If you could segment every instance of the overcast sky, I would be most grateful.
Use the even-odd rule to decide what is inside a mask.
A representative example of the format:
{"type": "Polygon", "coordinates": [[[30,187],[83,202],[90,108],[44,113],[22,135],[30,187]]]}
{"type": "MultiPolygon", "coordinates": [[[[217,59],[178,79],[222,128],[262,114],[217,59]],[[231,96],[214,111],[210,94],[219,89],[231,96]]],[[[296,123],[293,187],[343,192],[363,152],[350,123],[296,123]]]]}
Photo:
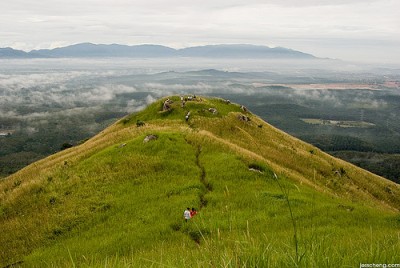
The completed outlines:
{"type": "Polygon", "coordinates": [[[400,0],[203,0],[199,1],[177,0],[44,0],[37,1],[27,0],[0,0],[0,47],[11,47],[27,51],[40,48],[51,48],[84,42],[109,44],[114,43],[133,45],[138,44],[159,44],[177,48],[209,44],[226,44],[241,43],[274,46],[281,46],[298,50],[321,57],[337,58],[352,61],[362,61],[400,64],[400,0]]]}

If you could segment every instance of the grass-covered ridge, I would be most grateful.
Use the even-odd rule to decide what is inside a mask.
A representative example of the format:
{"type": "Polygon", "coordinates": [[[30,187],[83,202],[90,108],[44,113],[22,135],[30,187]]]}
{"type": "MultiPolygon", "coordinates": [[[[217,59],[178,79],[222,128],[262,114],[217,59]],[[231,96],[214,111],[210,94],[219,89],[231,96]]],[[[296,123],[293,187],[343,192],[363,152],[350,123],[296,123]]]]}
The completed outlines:
{"type": "Polygon", "coordinates": [[[144,110],[122,119],[82,145],[71,148],[33,164],[0,182],[0,266],[17,264],[28,267],[147,267],[151,266],[238,267],[329,267],[354,266],[360,263],[399,263],[400,190],[398,185],[332,157],[272,127],[238,105],[221,100],[199,97],[182,107],[178,96],[173,96],[170,111],[161,111],[165,98],[154,103],[144,110]],[[188,223],[183,222],[182,212],[187,206],[198,208],[199,214],[188,223]],[[145,136],[154,134],[158,139],[144,142],[145,136]],[[190,117],[185,121],[185,116],[190,110],[190,117]]]}

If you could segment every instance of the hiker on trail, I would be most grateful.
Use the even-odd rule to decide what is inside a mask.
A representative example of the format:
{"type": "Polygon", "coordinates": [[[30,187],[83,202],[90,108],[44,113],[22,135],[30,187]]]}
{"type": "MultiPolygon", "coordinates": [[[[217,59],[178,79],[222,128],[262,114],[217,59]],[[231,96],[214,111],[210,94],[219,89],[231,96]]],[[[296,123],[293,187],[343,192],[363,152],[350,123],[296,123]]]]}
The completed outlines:
{"type": "Polygon", "coordinates": [[[186,222],[189,220],[190,220],[191,216],[191,213],[190,208],[188,208],[184,211],[184,215],[183,215],[186,222]]]}
{"type": "Polygon", "coordinates": [[[168,98],[163,104],[163,111],[166,111],[171,109],[171,104],[174,102],[168,98]]]}
{"type": "Polygon", "coordinates": [[[197,213],[196,209],[194,208],[192,208],[190,212],[190,216],[191,218],[195,216],[197,213]]]}

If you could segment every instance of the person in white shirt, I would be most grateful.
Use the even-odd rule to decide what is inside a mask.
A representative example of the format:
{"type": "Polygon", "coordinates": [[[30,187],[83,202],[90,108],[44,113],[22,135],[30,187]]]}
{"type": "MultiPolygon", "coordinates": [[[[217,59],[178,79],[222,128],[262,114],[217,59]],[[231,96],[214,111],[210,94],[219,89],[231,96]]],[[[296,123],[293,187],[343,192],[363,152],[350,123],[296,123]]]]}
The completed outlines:
{"type": "Polygon", "coordinates": [[[183,215],[186,222],[189,220],[190,220],[191,217],[190,208],[188,208],[184,211],[184,215],[183,215]]]}

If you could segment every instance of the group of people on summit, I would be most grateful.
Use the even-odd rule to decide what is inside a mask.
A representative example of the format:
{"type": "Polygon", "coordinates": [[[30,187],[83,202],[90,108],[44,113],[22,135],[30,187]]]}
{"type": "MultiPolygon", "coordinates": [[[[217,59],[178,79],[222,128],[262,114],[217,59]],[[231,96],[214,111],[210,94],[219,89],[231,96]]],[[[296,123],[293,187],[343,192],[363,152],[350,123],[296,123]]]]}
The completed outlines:
{"type": "Polygon", "coordinates": [[[197,213],[196,209],[195,208],[189,209],[191,208],[187,208],[184,212],[184,214],[183,215],[186,222],[196,215],[197,213]]]}

